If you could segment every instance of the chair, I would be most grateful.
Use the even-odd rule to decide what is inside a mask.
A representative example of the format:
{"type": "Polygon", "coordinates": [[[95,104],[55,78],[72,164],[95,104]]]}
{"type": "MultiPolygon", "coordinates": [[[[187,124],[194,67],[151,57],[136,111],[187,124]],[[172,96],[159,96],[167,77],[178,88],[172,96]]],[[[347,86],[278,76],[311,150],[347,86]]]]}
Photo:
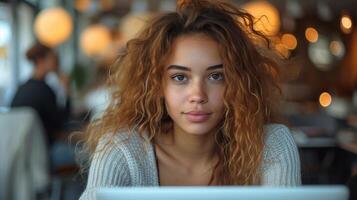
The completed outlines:
{"type": "Polygon", "coordinates": [[[50,181],[49,164],[46,142],[44,135],[44,131],[40,120],[36,112],[30,108],[14,108],[6,112],[0,113],[0,137],[0,156],[1,160],[0,165],[0,199],[13,200],[28,200],[37,199],[37,193],[46,191],[48,189],[50,181]]]}

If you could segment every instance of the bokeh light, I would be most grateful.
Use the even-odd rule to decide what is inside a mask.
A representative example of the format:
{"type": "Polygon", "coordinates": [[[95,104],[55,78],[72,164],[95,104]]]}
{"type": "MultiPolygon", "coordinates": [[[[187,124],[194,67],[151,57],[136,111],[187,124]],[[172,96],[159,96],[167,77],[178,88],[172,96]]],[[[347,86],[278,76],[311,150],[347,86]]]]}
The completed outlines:
{"type": "Polygon", "coordinates": [[[315,43],[318,39],[318,32],[315,28],[311,27],[308,27],[305,31],[305,36],[308,41],[312,43],[315,43]]]}
{"type": "Polygon", "coordinates": [[[323,107],[329,107],[327,106],[331,105],[332,99],[331,95],[327,92],[323,92],[323,94],[322,92],[319,98],[320,105],[323,107]]]}
{"type": "Polygon", "coordinates": [[[257,21],[254,24],[254,28],[270,36],[275,35],[279,32],[281,23],[278,9],[276,8],[271,4],[265,1],[253,1],[255,2],[250,2],[243,5],[242,8],[248,12],[248,13],[252,14],[257,21]]]}
{"type": "Polygon", "coordinates": [[[340,26],[342,31],[343,32],[347,34],[351,32],[352,30],[352,21],[350,17],[351,16],[345,15],[344,14],[341,18],[340,22],[340,26]]]}
{"type": "Polygon", "coordinates": [[[292,34],[283,34],[282,38],[281,36],[281,41],[288,49],[293,50],[297,47],[297,41],[296,37],[292,34]]]}
{"type": "Polygon", "coordinates": [[[344,56],[345,52],[344,46],[342,42],[341,41],[333,40],[332,42],[331,40],[329,47],[331,54],[332,54],[337,57],[340,58],[344,56]]]}
{"type": "Polygon", "coordinates": [[[73,26],[72,18],[68,12],[62,8],[58,7],[54,7],[56,8],[51,8],[41,11],[35,20],[34,26],[34,30],[35,34],[40,41],[44,44],[49,46],[54,47],[60,44],[69,38],[72,32],[73,26]]]}
{"type": "Polygon", "coordinates": [[[110,30],[105,26],[100,24],[96,24],[88,27],[82,32],[80,40],[80,45],[84,53],[89,56],[93,56],[102,54],[109,46],[111,43],[111,35],[110,30]]]}

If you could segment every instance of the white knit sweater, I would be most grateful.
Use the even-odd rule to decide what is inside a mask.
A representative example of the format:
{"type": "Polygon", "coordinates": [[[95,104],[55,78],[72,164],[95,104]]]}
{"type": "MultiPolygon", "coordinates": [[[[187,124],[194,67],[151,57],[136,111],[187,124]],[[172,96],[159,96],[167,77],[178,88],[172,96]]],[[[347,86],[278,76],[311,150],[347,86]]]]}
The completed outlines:
{"type": "MultiPolygon", "coordinates": [[[[146,145],[145,140],[136,133],[130,135],[126,133],[120,133],[115,136],[110,146],[107,146],[104,151],[100,151],[94,155],[89,171],[87,187],[79,200],[95,199],[95,192],[96,188],[103,187],[133,186],[159,186],[158,175],[154,150],[153,145],[146,145]]],[[[262,185],[277,186],[295,186],[301,184],[300,163],[297,147],[287,127],[282,125],[274,124],[265,126],[265,131],[266,135],[265,140],[264,155],[261,167],[262,171],[262,185]]],[[[103,145],[106,141],[102,140],[96,149],[102,149],[103,145]]]]}

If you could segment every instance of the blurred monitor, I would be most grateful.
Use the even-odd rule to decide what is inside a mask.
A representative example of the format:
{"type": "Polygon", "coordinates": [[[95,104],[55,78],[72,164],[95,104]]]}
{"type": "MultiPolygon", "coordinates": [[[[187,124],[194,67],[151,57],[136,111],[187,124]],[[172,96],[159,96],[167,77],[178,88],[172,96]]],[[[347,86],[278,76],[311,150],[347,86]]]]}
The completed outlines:
{"type": "Polygon", "coordinates": [[[186,187],[130,187],[104,188],[98,189],[96,194],[98,200],[178,200],[216,200],[220,199],[225,200],[315,200],[319,199],[328,200],[348,200],[348,189],[344,186],[311,186],[289,187],[261,187],[253,186],[249,187],[247,186],[243,187],[235,186],[209,187],[186,187]]]}

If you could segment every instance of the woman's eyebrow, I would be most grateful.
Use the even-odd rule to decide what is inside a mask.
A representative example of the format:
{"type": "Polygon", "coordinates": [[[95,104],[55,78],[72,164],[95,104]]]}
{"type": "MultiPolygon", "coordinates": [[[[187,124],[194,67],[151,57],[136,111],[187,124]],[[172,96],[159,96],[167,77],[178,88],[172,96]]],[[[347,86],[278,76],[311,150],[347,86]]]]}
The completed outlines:
{"type": "Polygon", "coordinates": [[[191,71],[191,69],[185,66],[177,65],[169,65],[167,69],[168,70],[174,69],[179,70],[187,71],[191,71]]]}
{"type": "Polygon", "coordinates": [[[216,64],[218,65],[209,66],[207,69],[207,71],[218,69],[222,69],[223,68],[223,64],[216,64]]]}
{"type": "MultiPolygon", "coordinates": [[[[191,69],[185,66],[177,65],[169,65],[167,69],[168,70],[174,69],[179,70],[187,71],[191,71],[191,69]]],[[[221,69],[223,68],[223,64],[216,64],[218,65],[213,65],[208,67],[207,70],[208,71],[214,70],[217,69],[221,69]]]]}

